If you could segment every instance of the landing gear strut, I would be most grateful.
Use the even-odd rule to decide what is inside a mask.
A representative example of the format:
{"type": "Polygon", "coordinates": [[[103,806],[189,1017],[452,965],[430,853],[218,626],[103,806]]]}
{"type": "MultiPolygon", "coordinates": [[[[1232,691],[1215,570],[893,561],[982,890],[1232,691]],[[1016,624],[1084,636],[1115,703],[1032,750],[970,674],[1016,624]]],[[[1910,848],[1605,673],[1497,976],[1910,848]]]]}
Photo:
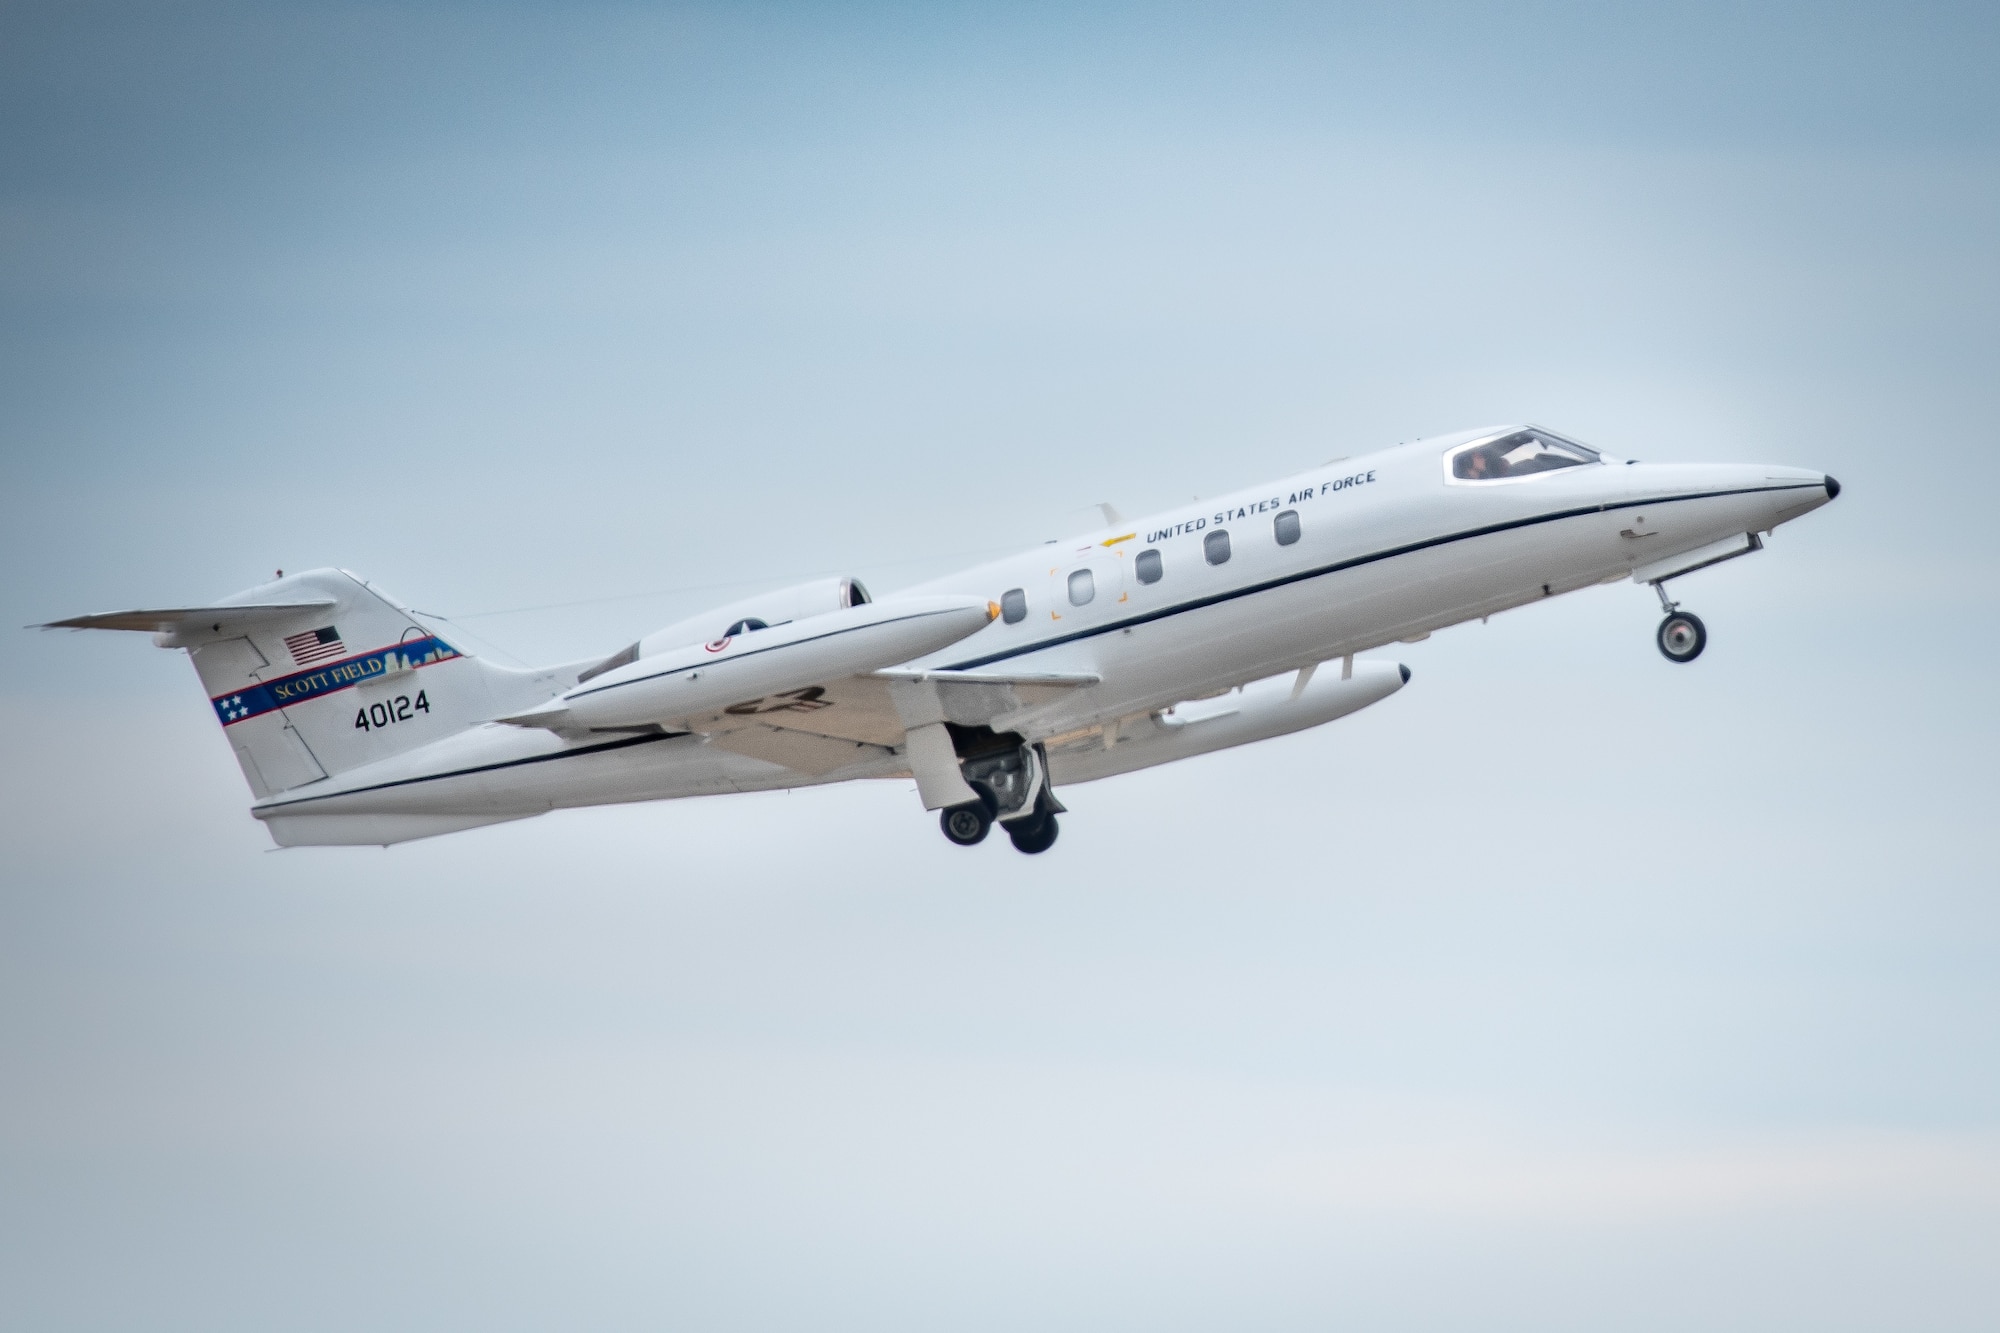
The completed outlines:
{"type": "Polygon", "coordinates": [[[1656,642],[1660,651],[1669,661],[1684,664],[1697,659],[1705,649],[1707,637],[1705,626],[1698,616],[1680,609],[1678,603],[1669,600],[1662,582],[1654,585],[1666,614],[1656,630],[1656,642]]]}

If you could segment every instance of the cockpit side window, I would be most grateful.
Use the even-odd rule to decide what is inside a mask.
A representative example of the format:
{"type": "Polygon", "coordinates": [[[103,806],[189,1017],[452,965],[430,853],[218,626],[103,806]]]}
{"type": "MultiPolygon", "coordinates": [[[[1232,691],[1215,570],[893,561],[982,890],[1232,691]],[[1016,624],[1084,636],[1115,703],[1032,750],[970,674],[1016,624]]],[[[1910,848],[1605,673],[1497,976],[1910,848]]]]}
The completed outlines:
{"type": "Polygon", "coordinates": [[[1560,469],[1600,462],[1598,453],[1588,447],[1532,427],[1462,446],[1447,455],[1448,473],[1455,480],[1472,482],[1516,479],[1560,469]]]}

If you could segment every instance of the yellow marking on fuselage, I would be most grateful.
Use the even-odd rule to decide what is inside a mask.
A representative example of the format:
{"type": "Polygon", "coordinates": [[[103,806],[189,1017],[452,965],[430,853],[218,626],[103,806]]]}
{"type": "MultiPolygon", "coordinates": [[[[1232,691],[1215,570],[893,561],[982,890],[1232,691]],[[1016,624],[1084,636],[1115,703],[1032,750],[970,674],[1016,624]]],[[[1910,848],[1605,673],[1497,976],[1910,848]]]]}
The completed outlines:
{"type": "Polygon", "coordinates": [[[1105,547],[1110,547],[1120,543],[1134,539],[1138,535],[1134,532],[1102,541],[1100,544],[1105,547]]]}

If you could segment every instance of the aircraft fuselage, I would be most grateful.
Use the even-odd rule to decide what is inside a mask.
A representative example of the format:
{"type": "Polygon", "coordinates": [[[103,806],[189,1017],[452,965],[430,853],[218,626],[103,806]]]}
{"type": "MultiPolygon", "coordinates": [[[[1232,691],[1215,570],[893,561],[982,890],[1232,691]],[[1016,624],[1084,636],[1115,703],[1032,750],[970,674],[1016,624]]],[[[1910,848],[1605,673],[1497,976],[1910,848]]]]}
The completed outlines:
{"type": "MultiPolygon", "coordinates": [[[[281,725],[303,757],[305,780],[268,779],[253,810],[279,842],[388,842],[569,807],[914,775],[931,808],[971,803],[960,770],[992,817],[1010,818],[1006,783],[1017,783],[1053,839],[1054,788],[1322,723],[1387,696],[1409,679],[1406,668],[1355,659],[1379,647],[1603,582],[1664,580],[1759,547],[1762,534],[1827,502],[1839,489],[1824,473],[1780,466],[1623,463],[1534,428],[1511,427],[1419,441],[1030,549],[819,620],[739,619],[712,642],[659,650],[651,637],[607,662],[514,673],[441,649],[394,678],[294,699],[281,722],[246,716],[269,674],[246,666],[252,687],[214,700],[226,728],[281,725]],[[730,667],[744,679],[783,684],[785,654],[835,656],[866,666],[865,635],[915,644],[919,612],[950,625],[937,649],[906,663],[720,705],[730,667]],[[369,759],[383,703],[410,725],[394,754],[369,759]],[[709,699],[702,717],[675,715],[645,699],[709,699]],[[1022,756],[1010,775],[980,757],[1012,747],[1022,756]],[[453,706],[410,712],[411,686],[453,706]]],[[[329,607],[344,595],[328,570],[237,595],[240,601],[282,602],[310,594],[329,607]]],[[[225,640],[260,658],[273,655],[218,619],[208,637],[181,623],[163,642],[215,657],[225,640]]],[[[1699,653],[1706,629],[1681,612],[1661,624],[1660,650],[1680,662],[1699,653]]],[[[1034,826],[1028,807],[1013,807],[1016,835],[1034,826]]],[[[74,621],[132,629],[111,616],[74,621]]]]}

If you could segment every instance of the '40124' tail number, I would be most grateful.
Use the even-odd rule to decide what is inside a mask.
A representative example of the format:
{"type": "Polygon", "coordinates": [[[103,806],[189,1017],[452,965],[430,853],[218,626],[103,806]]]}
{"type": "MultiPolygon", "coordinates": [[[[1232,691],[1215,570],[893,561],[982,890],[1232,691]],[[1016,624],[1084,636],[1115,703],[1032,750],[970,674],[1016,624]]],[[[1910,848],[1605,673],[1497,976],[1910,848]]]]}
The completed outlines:
{"type": "Polygon", "coordinates": [[[405,694],[358,709],[354,728],[366,731],[413,719],[417,713],[429,713],[430,707],[425,692],[420,690],[413,699],[405,694]]]}

